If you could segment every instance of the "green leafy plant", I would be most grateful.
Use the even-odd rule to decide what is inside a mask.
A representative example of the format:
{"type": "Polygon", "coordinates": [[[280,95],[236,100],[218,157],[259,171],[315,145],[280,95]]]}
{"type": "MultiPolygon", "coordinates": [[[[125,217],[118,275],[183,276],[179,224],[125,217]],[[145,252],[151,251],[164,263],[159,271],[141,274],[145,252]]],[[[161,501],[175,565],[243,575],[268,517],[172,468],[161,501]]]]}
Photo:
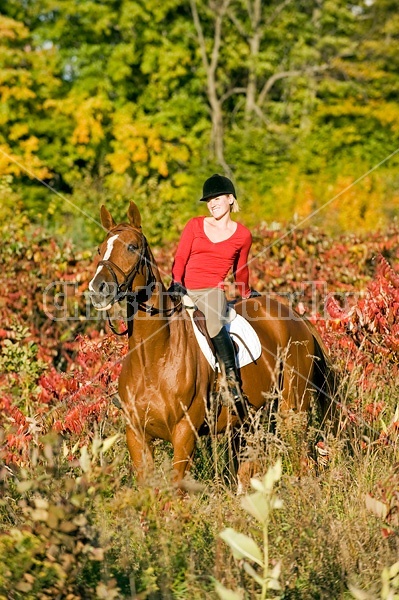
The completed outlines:
{"type": "Polygon", "coordinates": [[[0,357],[0,371],[4,373],[10,373],[15,375],[13,383],[19,385],[21,398],[26,400],[35,390],[37,386],[37,380],[46,368],[46,364],[38,356],[38,347],[36,343],[29,339],[30,335],[29,329],[19,324],[15,324],[11,329],[13,335],[13,339],[5,339],[3,342],[2,353],[0,357]],[[17,373],[20,376],[16,377],[17,373]]]}
{"type": "MultiPolygon", "coordinates": [[[[269,526],[271,510],[282,508],[282,501],[275,496],[274,485],[280,480],[282,471],[281,459],[278,459],[274,466],[270,467],[262,480],[251,478],[251,486],[256,491],[243,497],[241,501],[242,506],[260,525],[263,535],[263,549],[261,549],[254,539],[245,534],[238,532],[231,528],[227,528],[220,533],[220,537],[229,545],[235,558],[242,561],[243,568],[261,588],[261,592],[258,597],[262,600],[266,600],[269,590],[277,591],[281,589],[279,581],[280,571],[280,563],[276,564],[273,569],[269,569],[269,526]]],[[[244,597],[240,591],[234,592],[224,587],[221,583],[216,582],[216,590],[221,600],[240,600],[244,597]]]]}
{"type": "MultiPolygon", "coordinates": [[[[378,596],[378,600],[399,600],[399,561],[389,567],[385,567],[382,571],[381,576],[381,585],[380,592],[378,596]]],[[[371,594],[359,589],[352,585],[348,585],[353,597],[357,600],[377,600],[377,596],[373,593],[371,594]]]]}
{"type": "Polygon", "coordinates": [[[115,580],[109,572],[106,563],[106,549],[100,542],[100,530],[91,515],[91,509],[98,495],[104,492],[107,473],[116,467],[113,463],[110,467],[98,463],[105,462],[104,456],[121,436],[117,434],[103,439],[95,437],[91,445],[73,449],[76,460],[66,462],[67,449],[64,441],[62,453],[60,438],[51,437],[43,438],[38,448],[32,450],[29,467],[2,472],[0,477],[3,493],[0,502],[0,517],[9,526],[0,528],[0,560],[3,567],[0,574],[0,599],[8,598],[29,600],[55,598],[105,598],[112,600],[120,595],[115,580]]]}

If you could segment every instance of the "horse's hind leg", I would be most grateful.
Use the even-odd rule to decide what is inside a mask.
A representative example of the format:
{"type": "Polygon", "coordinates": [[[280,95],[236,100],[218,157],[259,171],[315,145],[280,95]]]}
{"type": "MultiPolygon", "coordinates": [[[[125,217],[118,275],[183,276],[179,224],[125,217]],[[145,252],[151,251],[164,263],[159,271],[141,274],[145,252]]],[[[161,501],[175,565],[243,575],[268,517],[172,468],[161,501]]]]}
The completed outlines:
{"type": "Polygon", "coordinates": [[[129,452],[136,472],[138,484],[142,484],[152,474],[154,465],[153,454],[151,446],[143,433],[134,429],[131,426],[127,425],[126,430],[127,443],[129,452]]]}
{"type": "Polygon", "coordinates": [[[284,365],[282,376],[282,385],[279,411],[283,413],[293,410],[296,412],[308,411],[310,405],[312,396],[311,386],[313,366],[313,360],[312,356],[308,354],[307,346],[300,344],[296,349],[290,348],[293,354],[295,350],[295,356],[289,356],[284,365]]]}

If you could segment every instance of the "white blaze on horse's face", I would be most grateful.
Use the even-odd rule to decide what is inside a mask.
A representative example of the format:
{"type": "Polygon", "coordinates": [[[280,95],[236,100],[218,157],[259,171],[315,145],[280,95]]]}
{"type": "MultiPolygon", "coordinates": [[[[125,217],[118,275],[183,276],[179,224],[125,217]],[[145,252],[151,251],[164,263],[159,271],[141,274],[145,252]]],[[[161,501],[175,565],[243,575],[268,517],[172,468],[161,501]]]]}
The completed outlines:
{"type": "MultiPolygon", "coordinates": [[[[90,282],[88,287],[93,305],[98,310],[107,310],[112,306],[112,302],[109,297],[113,297],[113,292],[110,288],[108,283],[105,287],[103,281],[99,276],[105,265],[99,265],[94,276],[90,282]]],[[[105,261],[110,259],[115,243],[119,236],[117,235],[113,235],[108,239],[106,250],[102,259],[105,261]]]]}
{"type": "MultiPolygon", "coordinates": [[[[118,238],[118,235],[114,235],[108,240],[107,244],[107,248],[106,251],[102,260],[109,260],[110,256],[111,256],[114,245],[115,240],[118,238]]],[[[96,278],[99,274],[103,268],[103,265],[100,265],[97,269],[95,274],[89,284],[89,290],[92,292],[96,292],[96,291],[93,286],[93,283],[96,278]]]]}

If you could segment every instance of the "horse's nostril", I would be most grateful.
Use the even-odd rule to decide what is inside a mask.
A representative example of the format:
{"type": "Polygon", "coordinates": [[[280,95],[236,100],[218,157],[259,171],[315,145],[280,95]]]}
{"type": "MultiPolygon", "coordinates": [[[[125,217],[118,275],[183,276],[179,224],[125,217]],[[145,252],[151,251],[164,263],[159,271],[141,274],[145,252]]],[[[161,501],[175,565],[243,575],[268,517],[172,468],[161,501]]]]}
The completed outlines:
{"type": "Polygon", "coordinates": [[[107,283],[103,281],[100,285],[99,288],[99,292],[104,295],[108,293],[108,285],[107,283]]]}

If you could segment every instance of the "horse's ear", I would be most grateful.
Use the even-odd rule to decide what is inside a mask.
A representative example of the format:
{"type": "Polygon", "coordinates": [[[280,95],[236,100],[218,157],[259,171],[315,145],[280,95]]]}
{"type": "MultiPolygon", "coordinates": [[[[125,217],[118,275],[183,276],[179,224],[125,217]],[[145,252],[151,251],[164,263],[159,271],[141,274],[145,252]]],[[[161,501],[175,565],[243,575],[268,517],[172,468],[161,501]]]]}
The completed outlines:
{"type": "Polygon", "coordinates": [[[108,231],[112,229],[116,224],[113,218],[110,213],[103,204],[101,207],[100,215],[101,217],[101,222],[104,228],[108,231]]]}
{"type": "Polygon", "coordinates": [[[132,201],[130,201],[130,203],[128,211],[128,215],[129,221],[131,225],[137,228],[141,228],[141,217],[140,212],[136,204],[132,201]]]}

